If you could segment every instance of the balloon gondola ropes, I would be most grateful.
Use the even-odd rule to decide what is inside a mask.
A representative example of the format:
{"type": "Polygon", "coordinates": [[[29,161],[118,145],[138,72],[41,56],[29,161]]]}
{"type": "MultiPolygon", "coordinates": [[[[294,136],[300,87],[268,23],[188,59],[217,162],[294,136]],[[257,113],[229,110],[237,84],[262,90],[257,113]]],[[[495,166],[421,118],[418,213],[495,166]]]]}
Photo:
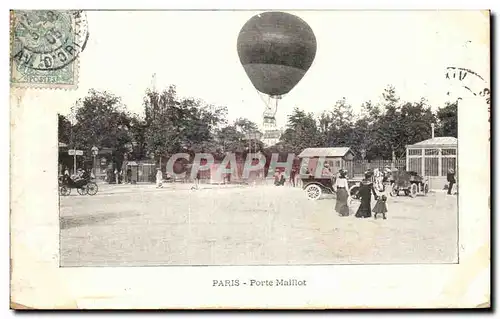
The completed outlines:
{"type": "Polygon", "coordinates": [[[240,32],[237,41],[237,49],[240,61],[247,75],[257,91],[268,96],[267,102],[263,99],[266,105],[265,117],[273,118],[277,110],[278,102],[282,96],[290,92],[300,81],[313,63],[316,53],[317,45],[315,36],[310,26],[302,19],[294,15],[283,12],[265,12],[254,16],[245,23],[240,32]]]}

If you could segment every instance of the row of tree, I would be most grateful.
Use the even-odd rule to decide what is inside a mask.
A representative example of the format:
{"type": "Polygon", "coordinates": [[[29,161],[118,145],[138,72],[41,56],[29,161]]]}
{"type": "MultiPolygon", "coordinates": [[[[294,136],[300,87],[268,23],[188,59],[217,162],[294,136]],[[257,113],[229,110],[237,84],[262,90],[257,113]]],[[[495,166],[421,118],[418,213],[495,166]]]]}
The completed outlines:
{"type": "Polygon", "coordinates": [[[434,113],[424,98],[417,102],[403,102],[397,95],[394,87],[390,86],[383,91],[383,98],[381,104],[375,104],[370,101],[366,102],[362,105],[360,114],[354,114],[352,107],[345,98],[336,102],[330,111],[325,111],[318,117],[297,108],[288,119],[287,127],[281,139],[282,148],[297,153],[307,147],[347,146],[352,148],[356,154],[368,160],[381,159],[402,158],[405,154],[406,146],[432,137],[432,122],[435,126],[435,136],[450,136],[457,137],[457,103],[447,103],[434,113]]]}
{"type": "MultiPolygon", "coordinates": [[[[120,166],[125,156],[130,160],[153,159],[157,161],[167,159],[174,153],[191,153],[204,152],[213,154],[216,159],[221,159],[228,152],[246,153],[251,142],[252,151],[263,150],[263,144],[259,141],[249,141],[249,134],[258,131],[258,125],[242,117],[229,125],[227,118],[227,108],[208,104],[199,99],[178,97],[174,85],[160,93],[147,90],[143,101],[144,111],[143,117],[130,113],[122,103],[120,98],[108,92],[90,90],[88,95],[84,98],[79,100],[69,116],[59,115],[59,141],[68,144],[70,148],[89,150],[95,145],[99,148],[113,150],[110,154],[110,160],[120,166]]],[[[85,155],[90,160],[90,153],[85,155]]]]}
{"type": "Polygon", "coordinates": [[[181,152],[188,153],[204,152],[211,153],[217,158],[222,158],[226,152],[247,153],[250,145],[252,151],[298,153],[309,147],[349,146],[359,155],[368,159],[399,157],[404,156],[405,146],[431,137],[431,122],[436,124],[436,135],[457,137],[457,103],[448,103],[434,112],[424,99],[417,102],[401,102],[392,86],[384,90],[382,103],[376,104],[369,102],[363,103],[361,114],[355,114],[352,107],[345,98],[335,103],[331,110],[324,111],[319,117],[296,108],[288,118],[288,123],[278,145],[265,149],[261,141],[249,140],[249,133],[258,131],[257,124],[241,117],[233,123],[227,122],[227,108],[208,104],[199,99],[178,97],[175,86],[171,86],[162,92],[147,91],[144,97],[144,116],[130,113],[123,104],[120,98],[106,91],[90,90],[86,97],[78,101],[68,117],[59,115],[59,141],[79,149],[88,150],[93,146],[112,150],[110,160],[120,165],[126,153],[128,159],[140,160],[144,159],[165,160],[173,154],[181,152]]]}

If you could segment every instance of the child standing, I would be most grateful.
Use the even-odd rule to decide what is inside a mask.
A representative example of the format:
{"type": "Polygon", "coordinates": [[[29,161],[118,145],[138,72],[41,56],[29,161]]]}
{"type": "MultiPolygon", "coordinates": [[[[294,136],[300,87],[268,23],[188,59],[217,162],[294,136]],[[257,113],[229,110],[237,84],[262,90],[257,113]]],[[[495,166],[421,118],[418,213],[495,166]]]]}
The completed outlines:
{"type": "Polygon", "coordinates": [[[163,180],[162,172],[160,168],[157,169],[156,178],[156,188],[162,188],[162,178],[163,180]]]}
{"type": "Polygon", "coordinates": [[[374,214],[374,218],[377,219],[377,214],[381,214],[383,215],[383,219],[387,219],[386,216],[387,211],[388,213],[387,204],[387,199],[386,195],[383,195],[379,197],[372,211],[374,214]]]}

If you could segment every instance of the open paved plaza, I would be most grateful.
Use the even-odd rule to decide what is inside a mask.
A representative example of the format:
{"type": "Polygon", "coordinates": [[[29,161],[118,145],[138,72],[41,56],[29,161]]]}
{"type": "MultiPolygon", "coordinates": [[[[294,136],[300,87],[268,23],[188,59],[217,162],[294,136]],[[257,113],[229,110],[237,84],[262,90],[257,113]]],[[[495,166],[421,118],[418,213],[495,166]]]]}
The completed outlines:
{"type": "Polygon", "coordinates": [[[388,219],[358,219],[353,216],[359,204],[354,202],[350,217],[339,217],[334,211],[335,199],[330,194],[317,201],[308,200],[301,188],[266,186],[221,186],[201,185],[199,190],[191,190],[189,184],[176,184],[158,190],[152,185],[100,185],[100,192],[94,196],[80,196],[76,192],[60,198],[61,236],[61,266],[129,266],[162,265],[230,265],[340,264],[407,263],[451,263],[457,261],[457,197],[438,192],[414,198],[402,196],[388,199],[388,219]]]}

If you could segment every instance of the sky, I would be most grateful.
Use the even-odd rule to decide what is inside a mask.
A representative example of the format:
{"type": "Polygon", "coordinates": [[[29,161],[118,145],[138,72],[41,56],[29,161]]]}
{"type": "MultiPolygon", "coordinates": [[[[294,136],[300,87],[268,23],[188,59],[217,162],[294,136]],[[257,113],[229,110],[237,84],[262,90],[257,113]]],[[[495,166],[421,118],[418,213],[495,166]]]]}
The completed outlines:
{"type": "MultiPolygon", "coordinates": [[[[446,66],[463,66],[471,69],[487,78],[489,70],[489,20],[478,11],[297,11],[292,13],[306,21],[314,31],[317,41],[317,52],[313,64],[299,84],[281,100],[276,117],[279,127],[286,125],[286,118],[295,107],[317,114],[332,107],[336,101],[345,97],[357,112],[366,100],[378,101],[385,86],[392,84],[403,101],[417,101],[424,96],[434,108],[441,106],[448,100],[449,83],[444,78],[446,66]]],[[[79,85],[77,90],[66,92],[59,106],[61,113],[67,114],[71,105],[79,98],[84,97],[91,88],[109,91],[119,96],[130,111],[142,115],[144,91],[152,85],[152,75],[156,72],[156,86],[158,90],[175,83],[180,97],[198,97],[209,103],[227,107],[229,121],[242,116],[261,124],[264,104],[241,66],[236,48],[238,33],[246,21],[260,12],[254,11],[88,11],[87,16],[90,36],[86,48],[80,55],[79,85]]]]}

